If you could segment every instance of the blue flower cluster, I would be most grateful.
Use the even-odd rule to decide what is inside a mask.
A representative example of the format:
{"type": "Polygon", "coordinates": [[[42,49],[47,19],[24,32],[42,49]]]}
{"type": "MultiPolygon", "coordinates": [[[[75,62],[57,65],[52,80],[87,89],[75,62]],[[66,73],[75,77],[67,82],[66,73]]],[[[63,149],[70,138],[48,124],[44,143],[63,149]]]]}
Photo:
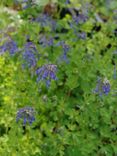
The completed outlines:
{"type": "Polygon", "coordinates": [[[50,85],[51,80],[57,80],[56,72],[57,70],[57,65],[52,64],[49,64],[45,65],[41,67],[36,70],[37,80],[38,81],[42,81],[40,80],[44,81],[43,80],[46,82],[46,86],[49,87],[50,85]]]}
{"type": "Polygon", "coordinates": [[[31,42],[27,42],[24,47],[24,48],[23,52],[24,50],[23,55],[23,60],[25,61],[23,65],[24,66],[28,66],[30,68],[31,67],[35,67],[37,62],[39,59],[39,55],[35,45],[31,42]]]}
{"type": "Polygon", "coordinates": [[[78,14],[80,15],[75,16],[77,15],[73,15],[72,17],[72,21],[70,22],[70,26],[74,33],[77,38],[74,39],[74,41],[77,41],[77,39],[84,39],[82,40],[86,39],[86,35],[87,36],[85,32],[81,31],[79,31],[78,26],[77,28],[78,24],[80,24],[86,22],[88,18],[87,17],[87,16],[83,14],[78,14]]]}
{"type": "Polygon", "coordinates": [[[9,51],[11,55],[14,55],[17,51],[18,53],[18,48],[16,42],[11,39],[8,39],[8,40],[4,42],[4,44],[0,46],[0,53],[3,54],[5,52],[9,51]]]}
{"type": "Polygon", "coordinates": [[[51,37],[47,39],[47,37],[46,36],[42,36],[39,41],[39,42],[44,48],[48,46],[53,46],[54,44],[54,39],[51,37]]]}
{"type": "Polygon", "coordinates": [[[63,50],[63,52],[61,56],[60,55],[60,60],[62,60],[66,62],[67,64],[69,61],[69,60],[67,56],[68,53],[70,49],[69,45],[64,42],[65,41],[61,41],[57,43],[57,46],[61,46],[63,50]]]}
{"type": "Polygon", "coordinates": [[[106,77],[102,82],[102,80],[100,77],[97,82],[97,85],[94,91],[94,93],[96,93],[101,96],[104,94],[104,95],[108,95],[110,91],[110,84],[109,79],[108,81],[106,77]]]}
{"type": "Polygon", "coordinates": [[[44,14],[40,14],[39,17],[38,17],[32,21],[34,21],[40,23],[41,27],[43,27],[47,26],[48,22],[50,19],[50,17],[48,15],[44,14]]]}
{"type": "Polygon", "coordinates": [[[85,40],[83,39],[86,39],[86,35],[87,36],[85,32],[80,32],[79,34],[78,32],[78,36],[77,34],[78,38],[85,40]]]}
{"type": "Polygon", "coordinates": [[[81,23],[83,23],[87,21],[87,16],[83,14],[78,14],[80,15],[73,15],[72,17],[74,23],[75,21],[76,26],[77,25],[81,23]]]}
{"type": "Polygon", "coordinates": [[[51,31],[55,31],[56,29],[56,25],[57,27],[56,23],[57,22],[48,15],[46,14],[40,14],[37,18],[32,20],[34,22],[38,22],[40,24],[41,28],[43,28],[48,25],[49,26],[51,27],[51,31]]]}
{"type": "Polygon", "coordinates": [[[70,2],[70,0],[66,0],[65,4],[69,4],[70,2]]]}
{"type": "Polygon", "coordinates": [[[20,4],[22,8],[22,9],[26,9],[30,7],[35,4],[33,1],[34,0],[14,0],[14,2],[16,5],[20,4]]]}
{"type": "Polygon", "coordinates": [[[35,115],[35,110],[31,107],[27,106],[27,107],[22,108],[18,110],[16,117],[16,122],[17,122],[21,119],[23,120],[23,124],[25,127],[26,123],[29,123],[31,125],[35,120],[34,113],[35,115]]]}

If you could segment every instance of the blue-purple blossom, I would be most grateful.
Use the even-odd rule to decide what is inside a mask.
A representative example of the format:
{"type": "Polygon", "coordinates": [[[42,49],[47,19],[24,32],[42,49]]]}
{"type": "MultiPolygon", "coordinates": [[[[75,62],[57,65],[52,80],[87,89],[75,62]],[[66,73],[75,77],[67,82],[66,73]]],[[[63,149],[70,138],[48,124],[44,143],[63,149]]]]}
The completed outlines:
{"type": "Polygon", "coordinates": [[[8,39],[7,42],[6,40],[2,46],[0,46],[0,53],[2,54],[8,51],[11,55],[14,55],[17,51],[18,53],[18,48],[16,42],[11,39],[8,39]]]}
{"type": "Polygon", "coordinates": [[[69,24],[71,29],[72,29],[74,33],[76,38],[73,40],[76,41],[79,39],[81,39],[85,40],[87,36],[85,32],[79,32],[79,31],[76,26],[75,26],[73,22],[70,22],[69,24]]]}
{"type": "Polygon", "coordinates": [[[51,29],[52,32],[56,30],[57,24],[55,20],[51,19],[50,23],[51,29]]]}
{"type": "Polygon", "coordinates": [[[53,46],[54,42],[54,41],[53,37],[47,38],[46,36],[42,36],[39,41],[39,42],[43,47],[52,46],[53,46]]]}
{"type": "Polygon", "coordinates": [[[66,0],[65,4],[69,4],[70,2],[70,0],[66,0]]]}
{"type": "Polygon", "coordinates": [[[30,7],[34,4],[33,0],[14,0],[15,5],[16,4],[20,4],[22,7],[22,9],[26,9],[30,7]]]}
{"type": "Polygon", "coordinates": [[[75,39],[74,37],[73,41],[78,41],[78,39],[80,39],[85,40],[87,36],[88,35],[84,32],[76,32],[78,31],[74,28],[75,39]]]}
{"type": "Polygon", "coordinates": [[[4,45],[0,46],[0,55],[4,54],[6,51],[4,50],[4,46],[2,46],[4,45]]]}
{"type": "Polygon", "coordinates": [[[48,46],[47,45],[47,41],[46,36],[41,36],[39,40],[39,44],[40,44],[44,47],[48,46]]]}
{"type": "Polygon", "coordinates": [[[61,46],[63,50],[63,52],[61,56],[60,55],[60,60],[62,60],[66,62],[67,64],[69,61],[67,55],[70,49],[69,45],[64,42],[65,41],[61,41],[57,43],[57,46],[61,46]]]}
{"type": "Polygon", "coordinates": [[[50,15],[49,17],[47,14],[40,14],[39,17],[38,17],[32,21],[34,21],[40,23],[40,26],[43,27],[47,26],[49,23],[47,23],[51,21],[50,15]]]}
{"type": "Polygon", "coordinates": [[[110,91],[110,83],[108,79],[107,81],[106,77],[102,82],[102,80],[100,77],[97,82],[97,85],[94,91],[94,93],[96,93],[100,95],[101,97],[103,94],[108,95],[110,91]]]}
{"type": "Polygon", "coordinates": [[[31,125],[35,120],[35,116],[34,118],[35,112],[34,108],[30,107],[31,106],[26,106],[26,107],[19,109],[16,116],[16,122],[20,121],[18,120],[23,120],[23,124],[25,127],[26,123],[28,123],[31,125]]]}
{"type": "Polygon", "coordinates": [[[34,22],[38,22],[40,24],[41,28],[48,26],[50,27],[52,32],[56,30],[57,24],[55,20],[53,18],[52,20],[52,16],[51,18],[48,14],[40,14],[37,18],[32,20],[34,22]]]}
{"type": "Polygon", "coordinates": [[[103,81],[102,89],[104,94],[107,95],[108,95],[108,94],[110,91],[110,83],[105,81],[104,83],[103,81]]]}
{"type": "Polygon", "coordinates": [[[73,41],[77,41],[79,39],[84,39],[82,40],[86,39],[86,33],[84,32],[79,32],[79,30],[77,26],[79,25],[77,24],[81,24],[87,21],[88,18],[87,15],[86,15],[82,13],[81,13],[77,15],[76,14],[72,16],[72,20],[73,21],[69,22],[70,27],[73,31],[76,37],[77,38],[73,39],[73,41]]]}
{"type": "Polygon", "coordinates": [[[84,32],[79,32],[77,36],[79,36],[77,37],[83,40],[87,39],[86,38],[86,33],[84,32]]]}
{"type": "Polygon", "coordinates": [[[57,65],[51,64],[46,64],[48,65],[44,65],[36,70],[37,79],[38,83],[40,81],[45,81],[47,87],[49,87],[51,82],[51,80],[57,80],[56,71],[57,73],[57,65]]]}
{"type": "Polygon", "coordinates": [[[32,42],[27,42],[24,47],[23,57],[24,61],[24,66],[28,66],[29,68],[32,67],[36,66],[36,64],[39,58],[39,55],[37,50],[35,46],[32,42]]]}
{"type": "Polygon", "coordinates": [[[19,3],[25,3],[29,1],[30,0],[14,0],[14,2],[19,3]]]}
{"type": "Polygon", "coordinates": [[[73,15],[72,18],[75,23],[76,24],[83,23],[87,21],[87,16],[83,14],[78,14],[80,15],[73,15]]]}
{"type": "Polygon", "coordinates": [[[53,46],[54,42],[54,40],[51,36],[51,38],[49,38],[47,42],[48,46],[53,46]]]}

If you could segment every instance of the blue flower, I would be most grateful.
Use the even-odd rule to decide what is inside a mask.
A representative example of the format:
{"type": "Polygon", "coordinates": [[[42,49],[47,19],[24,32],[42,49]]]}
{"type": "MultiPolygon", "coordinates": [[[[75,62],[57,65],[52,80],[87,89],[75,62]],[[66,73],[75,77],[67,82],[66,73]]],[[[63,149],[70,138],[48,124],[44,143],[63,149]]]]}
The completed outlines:
{"type": "Polygon", "coordinates": [[[108,79],[106,77],[103,82],[102,89],[104,93],[104,94],[108,95],[108,94],[110,91],[110,83],[108,79]]]}
{"type": "Polygon", "coordinates": [[[51,19],[50,23],[51,29],[52,32],[56,30],[57,24],[55,20],[51,19]]]}
{"type": "Polygon", "coordinates": [[[51,80],[57,80],[56,72],[57,70],[57,65],[52,64],[49,64],[45,65],[41,67],[36,70],[37,80],[37,81],[41,81],[42,80],[43,81],[44,80],[46,84],[47,87],[49,87],[51,82],[51,80]]]}
{"type": "Polygon", "coordinates": [[[34,118],[35,111],[32,107],[28,106],[26,106],[26,107],[19,109],[16,116],[16,122],[18,122],[21,118],[23,120],[23,124],[25,127],[26,123],[28,123],[31,125],[35,120],[35,116],[34,118]]]}
{"type": "Polygon", "coordinates": [[[69,45],[64,42],[65,41],[61,41],[57,43],[57,46],[61,46],[63,50],[63,52],[61,56],[60,55],[60,60],[62,60],[66,62],[67,64],[69,61],[67,56],[67,52],[68,53],[70,49],[69,45]]]}
{"type": "Polygon", "coordinates": [[[39,42],[43,47],[52,46],[54,45],[54,39],[52,37],[48,38],[46,36],[42,36],[39,41],[39,42]]]}
{"type": "Polygon", "coordinates": [[[22,9],[27,9],[27,8],[32,6],[33,5],[33,1],[31,0],[14,0],[15,4],[20,4],[22,7],[22,9]]]}
{"type": "Polygon", "coordinates": [[[70,27],[73,31],[75,35],[75,37],[78,37],[73,40],[76,41],[79,39],[84,39],[82,40],[86,39],[87,35],[85,32],[77,30],[77,28],[71,21],[70,26],[70,27]],[[77,40],[77,38],[78,38],[78,39],[77,40]]]}
{"type": "Polygon", "coordinates": [[[94,93],[96,93],[100,95],[101,97],[103,94],[108,95],[110,91],[110,84],[109,79],[108,81],[106,77],[102,82],[102,80],[100,77],[97,82],[97,85],[94,91],[94,93]]]}
{"type": "Polygon", "coordinates": [[[36,64],[39,58],[39,55],[37,50],[35,46],[32,42],[27,42],[24,47],[23,57],[24,61],[27,61],[25,62],[24,62],[24,66],[28,66],[29,68],[32,67],[36,66],[36,64]]]}
{"type": "Polygon", "coordinates": [[[53,46],[54,42],[54,40],[51,36],[48,40],[47,44],[49,45],[47,46],[53,46]]]}
{"type": "Polygon", "coordinates": [[[70,0],[66,0],[65,4],[70,4],[70,0]]]}
{"type": "Polygon", "coordinates": [[[87,21],[87,16],[83,14],[78,14],[80,15],[74,15],[72,16],[73,22],[75,22],[76,25],[80,23],[83,23],[87,21]]]}
{"type": "Polygon", "coordinates": [[[86,39],[86,33],[85,32],[82,32],[78,33],[78,38],[83,39],[83,40],[86,39]]]}
{"type": "Polygon", "coordinates": [[[47,26],[49,24],[47,23],[51,21],[51,18],[46,14],[39,14],[41,15],[32,21],[34,21],[40,23],[40,26],[43,27],[47,26]]]}
{"type": "Polygon", "coordinates": [[[8,51],[11,55],[14,55],[17,51],[18,53],[18,48],[16,42],[11,39],[9,39],[1,46],[0,47],[1,54],[2,54],[8,51]]]}
{"type": "Polygon", "coordinates": [[[108,94],[110,91],[110,84],[107,82],[103,84],[102,87],[103,92],[105,95],[109,95],[108,94]]]}
{"type": "Polygon", "coordinates": [[[37,18],[32,20],[32,22],[38,22],[40,24],[41,28],[43,28],[47,26],[49,26],[50,27],[52,32],[56,30],[57,25],[56,20],[52,18],[52,17],[47,14],[40,14],[37,18]]]}

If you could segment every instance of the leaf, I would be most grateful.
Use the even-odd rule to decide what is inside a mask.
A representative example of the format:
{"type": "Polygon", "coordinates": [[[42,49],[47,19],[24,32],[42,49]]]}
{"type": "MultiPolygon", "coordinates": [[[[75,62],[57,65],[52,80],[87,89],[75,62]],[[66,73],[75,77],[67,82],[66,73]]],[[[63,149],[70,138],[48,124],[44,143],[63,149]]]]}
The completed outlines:
{"type": "Polygon", "coordinates": [[[71,146],[69,147],[68,147],[65,153],[65,156],[83,156],[80,150],[77,146],[71,146]]]}

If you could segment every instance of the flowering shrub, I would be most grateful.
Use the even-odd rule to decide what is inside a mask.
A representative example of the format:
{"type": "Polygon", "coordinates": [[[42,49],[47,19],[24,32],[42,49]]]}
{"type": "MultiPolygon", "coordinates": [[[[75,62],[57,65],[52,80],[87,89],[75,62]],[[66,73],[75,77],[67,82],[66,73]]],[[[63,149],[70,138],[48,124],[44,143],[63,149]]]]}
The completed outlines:
{"type": "Polygon", "coordinates": [[[52,2],[35,0],[27,0],[7,1],[1,2],[0,23],[0,98],[0,156],[87,156],[117,156],[117,103],[117,79],[116,71],[117,61],[117,47],[116,43],[117,31],[117,25],[116,12],[117,4],[116,0],[111,1],[109,0],[101,1],[89,0],[79,1],[75,0],[67,1],[59,0],[61,1],[53,0],[52,2]]]}

